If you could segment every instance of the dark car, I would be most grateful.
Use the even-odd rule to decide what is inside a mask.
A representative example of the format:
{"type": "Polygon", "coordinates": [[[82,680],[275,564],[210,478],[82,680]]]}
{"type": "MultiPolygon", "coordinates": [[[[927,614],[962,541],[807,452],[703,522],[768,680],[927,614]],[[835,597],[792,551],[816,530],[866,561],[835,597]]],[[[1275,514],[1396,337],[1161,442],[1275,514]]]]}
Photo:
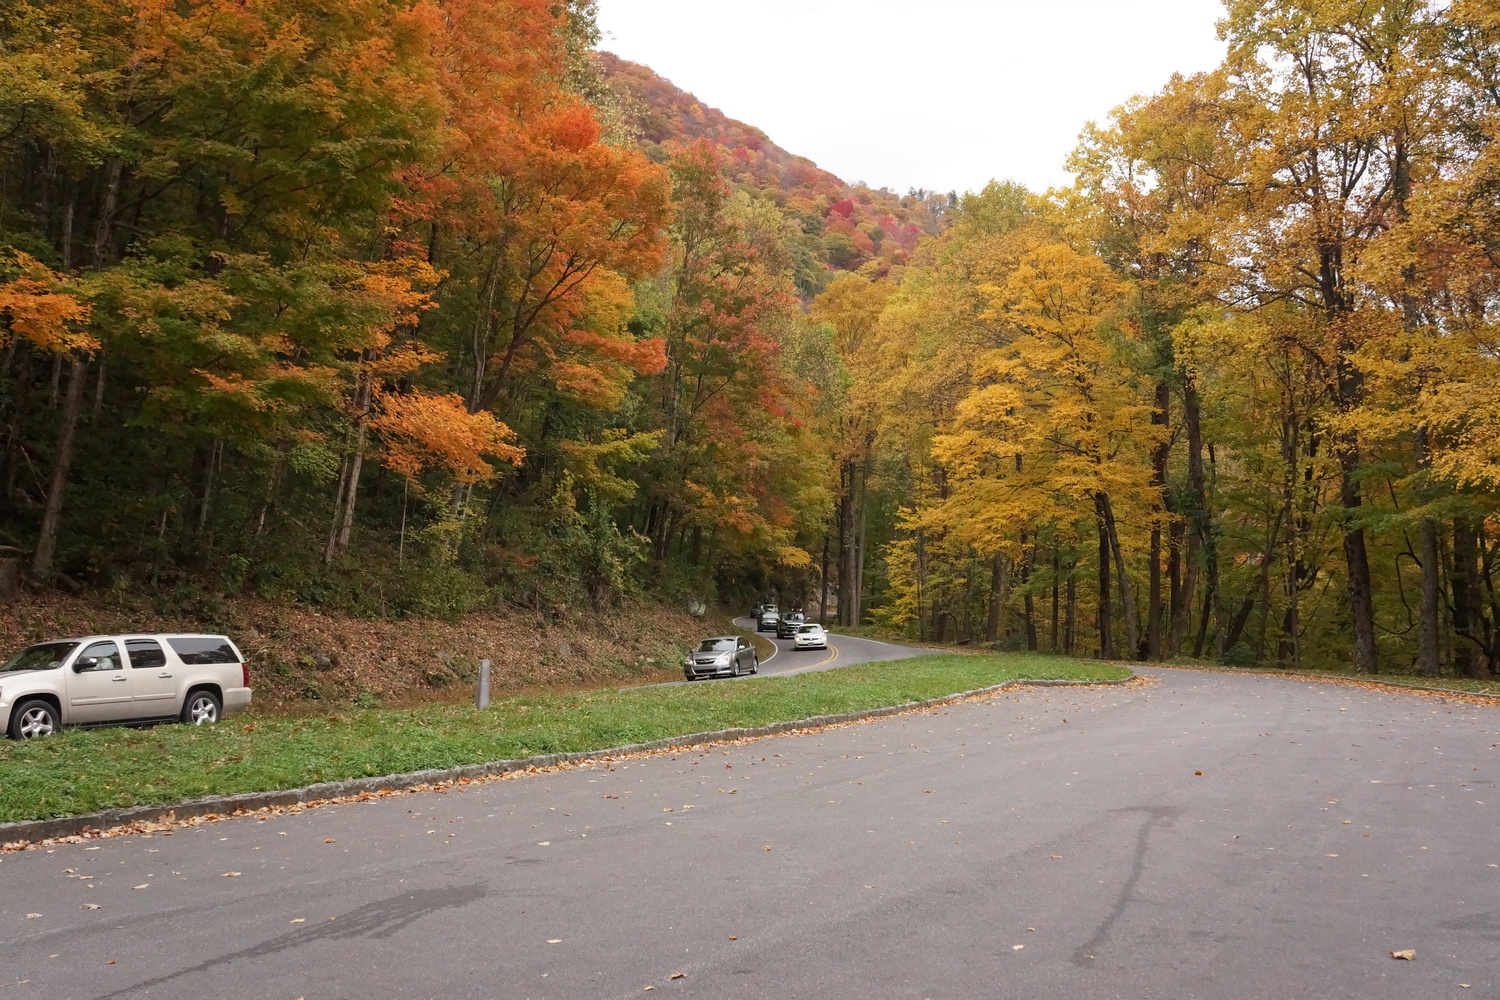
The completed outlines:
{"type": "Polygon", "coordinates": [[[738,676],[744,673],[754,674],[758,672],[758,656],[749,640],[742,636],[720,636],[703,639],[683,662],[684,676],[689,681],[705,677],[726,676],[738,676]]]}
{"type": "Polygon", "coordinates": [[[757,631],[774,631],[780,618],[779,612],[776,606],[768,604],[762,606],[756,618],[757,631]]]}
{"type": "Polygon", "coordinates": [[[791,612],[781,617],[776,626],[777,638],[792,638],[800,627],[806,623],[806,615],[801,612],[791,612]]]}

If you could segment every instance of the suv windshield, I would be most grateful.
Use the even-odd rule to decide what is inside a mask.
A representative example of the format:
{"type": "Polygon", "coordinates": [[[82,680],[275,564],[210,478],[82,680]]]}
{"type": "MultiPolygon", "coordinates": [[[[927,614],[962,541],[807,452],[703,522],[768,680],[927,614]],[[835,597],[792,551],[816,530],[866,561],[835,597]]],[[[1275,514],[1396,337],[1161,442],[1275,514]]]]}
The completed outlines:
{"type": "Polygon", "coordinates": [[[736,641],[732,639],[721,638],[703,640],[697,648],[696,652],[717,652],[734,651],[736,648],[736,641]]]}
{"type": "Polygon", "coordinates": [[[58,667],[79,644],[75,641],[60,641],[56,642],[41,643],[28,647],[13,656],[0,667],[0,672],[10,672],[52,669],[58,667]]]}

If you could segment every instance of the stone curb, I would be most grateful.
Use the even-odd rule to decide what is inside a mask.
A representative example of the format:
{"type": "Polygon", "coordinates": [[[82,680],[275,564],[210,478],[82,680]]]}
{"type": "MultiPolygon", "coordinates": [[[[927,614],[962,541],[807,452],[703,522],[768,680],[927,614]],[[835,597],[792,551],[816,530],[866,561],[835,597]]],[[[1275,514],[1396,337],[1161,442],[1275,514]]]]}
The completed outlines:
{"type": "Polygon", "coordinates": [[[1076,681],[1060,680],[1011,680],[998,685],[900,705],[757,726],[700,733],[599,750],[539,755],[527,758],[313,784],[295,789],[203,797],[171,804],[139,806],[44,820],[19,821],[0,824],[0,845],[11,845],[78,835],[136,823],[157,821],[170,815],[183,819],[213,814],[229,814],[386,791],[397,791],[423,785],[497,776],[508,773],[615,756],[690,747],[710,743],[771,736],[802,730],[891,716],[941,706],[1018,687],[1119,685],[1135,679],[1136,675],[1119,680],[1076,681]]]}

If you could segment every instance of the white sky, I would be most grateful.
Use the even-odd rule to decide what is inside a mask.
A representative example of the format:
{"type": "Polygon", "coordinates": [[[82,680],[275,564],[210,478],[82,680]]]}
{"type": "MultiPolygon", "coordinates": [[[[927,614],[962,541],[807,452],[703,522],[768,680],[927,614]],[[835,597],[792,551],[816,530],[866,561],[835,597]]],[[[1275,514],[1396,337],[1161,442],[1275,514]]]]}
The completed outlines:
{"type": "Polygon", "coordinates": [[[1014,179],[1038,190],[1072,180],[1063,165],[1086,121],[1100,121],[1131,95],[1158,91],[1175,71],[1190,73],[1215,67],[1224,52],[1214,27],[1223,10],[1216,0],[692,0],[599,0],[602,48],[649,67],[709,105],[766,132],[774,142],[851,182],[863,180],[875,187],[976,190],[991,178],[1014,179]]]}

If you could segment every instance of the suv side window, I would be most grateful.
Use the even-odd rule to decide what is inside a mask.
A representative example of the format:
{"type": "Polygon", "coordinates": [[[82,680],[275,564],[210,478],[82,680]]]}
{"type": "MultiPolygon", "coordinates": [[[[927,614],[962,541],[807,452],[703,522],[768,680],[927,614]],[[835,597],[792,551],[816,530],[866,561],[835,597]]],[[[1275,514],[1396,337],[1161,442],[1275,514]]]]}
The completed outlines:
{"type": "Polygon", "coordinates": [[[241,661],[225,637],[169,637],[167,641],[183,662],[190,665],[217,664],[237,664],[241,661]]]}
{"type": "Polygon", "coordinates": [[[162,668],[168,665],[164,650],[156,640],[148,639],[128,639],[125,643],[130,662],[133,669],[141,669],[162,668]]]}
{"type": "Polygon", "coordinates": [[[79,660],[92,659],[96,661],[94,665],[85,668],[86,671],[110,671],[121,670],[123,666],[117,645],[112,641],[105,641],[92,644],[82,651],[79,660]]]}

